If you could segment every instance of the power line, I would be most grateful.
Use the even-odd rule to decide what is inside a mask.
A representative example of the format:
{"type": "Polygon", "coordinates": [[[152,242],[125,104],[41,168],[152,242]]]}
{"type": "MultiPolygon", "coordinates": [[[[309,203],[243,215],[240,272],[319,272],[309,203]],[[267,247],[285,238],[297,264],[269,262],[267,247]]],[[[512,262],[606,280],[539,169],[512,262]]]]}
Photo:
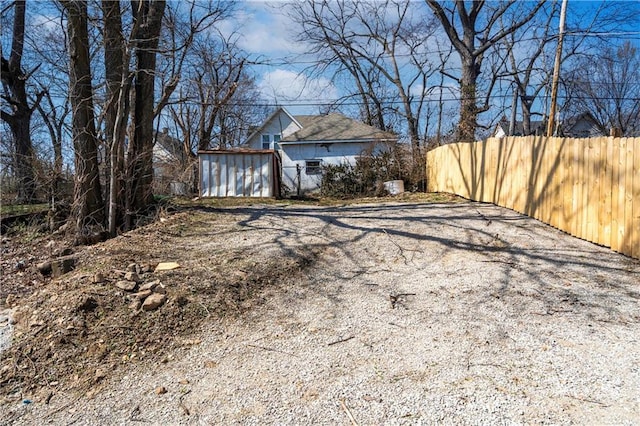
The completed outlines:
{"type": "MultiPolygon", "coordinates": [[[[300,107],[331,106],[362,106],[366,103],[362,101],[340,101],[340,99],[333,99],[310,99],[290,100],[276,101],[254,102],[230,102],[224,105],[230,106],[263,107],[296,106],[300,107]]],[[[417,99],[408,101],[412,104],[421,102],[426,103],[455,102],[461,102],[461,97],[448,97],[441,99],[417,99]]],[[[614,100],[640,102],[640,97],[626,97],[622,98],[616,97],[586,97],[582,96],[578,99],[585,100],[614,100]]],[[[379,101],[382,106],[403,105],[404,101],[397,99],[388,98],[379,101]]],[[[214,103],[200,102],[190,100],[181,100],[177,103],[192,105],[212,106],[218,104],[214,103]]],[[[512,94],[498,94],[490,96],[490,99],[510,99],[512,94]]],[[[558,95],[558,99],[569,100],[577,98],[563,95],[558,95]]]]}

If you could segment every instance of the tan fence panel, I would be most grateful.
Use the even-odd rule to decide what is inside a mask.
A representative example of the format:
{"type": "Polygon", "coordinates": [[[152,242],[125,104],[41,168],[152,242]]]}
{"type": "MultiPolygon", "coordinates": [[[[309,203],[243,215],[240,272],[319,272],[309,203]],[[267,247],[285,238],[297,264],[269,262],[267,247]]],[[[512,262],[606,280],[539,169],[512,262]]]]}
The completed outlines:
{"type": "Polygon", "coordinates": [[[494,203],[531,216],[573,235],[608,247],[635,258],[640,258],[640,138],[617,138],[607,137],[580,139],[533,137],[492,138],[482,142],[449,144],[430,151],[427,155],[428,190],[435,192],[450,192],[472,200],[494,203]]]}

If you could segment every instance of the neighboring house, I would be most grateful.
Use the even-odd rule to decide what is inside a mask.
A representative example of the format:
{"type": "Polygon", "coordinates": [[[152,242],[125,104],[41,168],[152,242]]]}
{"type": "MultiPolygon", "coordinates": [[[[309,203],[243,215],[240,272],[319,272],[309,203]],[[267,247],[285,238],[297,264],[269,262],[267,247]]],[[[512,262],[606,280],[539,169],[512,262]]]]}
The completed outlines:
{"type": "Polygon", "coordinates": [[[167,128],[164,128],[161,133],[156,133],[156,142],[153,149],[154,192],[158,194],[187,195],[193,188],[196,160],[185,153],[183,143],[179,140],[169,135],[167,128]]]}
{"type": "Polygon", "coordinates": [[[607,136],[606,132],[603,132],[590,112],[586,112],[581,114],[570,117],[560,124],[558,134],[563,137],[580,138],[596,137],[607,136]]]}
{"type": "MultiPolygon", "coordinates": [[[[562,122],[558,124],[558,135],[563,137],[578,138],[582,138],[606,136],[602,131],[593,117],[588,111],[581,114],[570,117],[562,122]]],[[[501,138],[509,135],[509,120],[503,118],[496,126],[493,137],[501,138]]],[[[530,123],[530,135],[542,135],[546,134],[546,121],[536,121],[532,120],[530,123]]],[[[514,136],[525,136],[525,134],[522,121],[515,121],[514,136]]]]}
{"type": "MultiPolygon", "coordinates": [[[[509,134],[510,122],[504,117],[496,126],[493,137],[499,138],[503,138],[509,134]]],[[[545,133],[545,122],[541,121],[531,120],[530,123],[530,134],[535,135],[541,135],[545,133]]],[[[523,123],[522,121],[516,121],[515,123],[513,136],[523,136],[525,135],[523,123]]]]}
{"type": "Polygon", "coordinates": [[[397,142],[397,136],[337,113],[325,115],[291,115],[285,108],[280,107],[259,127],[250,135],[244,144],[245,148],[257,150],[275,150],[281,158],[281,175],[283,185],[293,192],[302,193],[319,189],[323,165],[347,163],[355,165],[357,158],[365,152],[373,152],[386,149],[390,144],[397,142]]]}

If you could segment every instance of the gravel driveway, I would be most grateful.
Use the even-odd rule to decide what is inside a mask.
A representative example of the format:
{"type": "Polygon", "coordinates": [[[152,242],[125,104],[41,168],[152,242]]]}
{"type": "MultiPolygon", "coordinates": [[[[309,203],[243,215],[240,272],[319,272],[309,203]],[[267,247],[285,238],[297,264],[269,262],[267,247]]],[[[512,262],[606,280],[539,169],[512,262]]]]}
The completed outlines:
{"type": "Polygon", "coordinates": [[[212,319],[191,345],[159,365],[139,367],[90,398],[56,396],[49,405],[23,404],[20,424],[206,424],[520,424],[539,423],[640,424],[640,262],[578,239],[506,209],[479,203],[435,204],[386,204],[335,207],[263,206],[223,209],[225,232],[213,232],[198,241],[214,250],[230,246],[258,259],[312,249],[317,256],[302,278],[285,288],[265,289],[263,305],[238,319],[212,319]]]}

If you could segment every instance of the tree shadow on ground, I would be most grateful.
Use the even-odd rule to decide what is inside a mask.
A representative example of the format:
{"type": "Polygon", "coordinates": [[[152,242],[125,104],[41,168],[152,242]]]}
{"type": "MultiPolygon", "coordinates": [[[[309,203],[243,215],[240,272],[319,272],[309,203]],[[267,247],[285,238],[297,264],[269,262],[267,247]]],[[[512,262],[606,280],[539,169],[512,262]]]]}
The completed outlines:
{"type": "MultiPolygon", "coordinates": [[[[383,235],[401,251],[412,251],[412,259],[436,262],[442,257],[473,253],[480,265],[492,263],[498,266],[501,275],[498,280],[498,295],[507,297],[515,281],[525,279],[531,283],[531,288],[545,304],[547,312],[553,312],[569,303],[576,311],[587,316],[617,315],[615,307],[621,303],[636,303],[640,298],[640,262],[570,236],[538,221],[506,209],[487,204],[470,202],[459,204],[387,204],[332,207],[290,206],[265,206],[226,208],[197,208],[205,211],[239,216],[238,230],[268,231],[277,236],[267,244],[277,244],[284,253],[291,253],[292,246],[305,247],[319,252],[332,247],[356,266],[355,270],[335,278],[345,279],[366,273],[367,269],[351,251],[354,244],[370,236],[383,235]],[[301,220],[313,224],[312,228],[299,226],[301,220]],[[587,284],[591,290],[587,296],[582,284],[587,284]],[[309,243],[309,237],[314,237],[313,243],[309,243]]],[[[466,273],[463,264],[458,273],[466,273]]]]}

